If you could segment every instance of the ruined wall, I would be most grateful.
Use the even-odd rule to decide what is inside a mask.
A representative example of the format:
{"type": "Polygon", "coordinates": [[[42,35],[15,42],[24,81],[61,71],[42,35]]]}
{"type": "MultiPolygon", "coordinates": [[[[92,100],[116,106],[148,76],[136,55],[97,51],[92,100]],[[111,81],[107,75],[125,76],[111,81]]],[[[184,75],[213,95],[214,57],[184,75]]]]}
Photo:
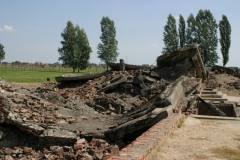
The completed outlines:
{"type": "Polygon", "coordinates": [[[205,78],[206,80],[207,74],[204,65],[202,61],[201,56],[199,52],[198,48],[196,44],[191,44],[193,45],[187,45],[182,48],[179,49],[170,53],[167,53],[162,55],[157,58],[157,66],[160,68],[168,67],[172,67],[176,66],[185,70],[186,72],[191,71],[190,73],[194,75],[196,71],[196,77],[198,78],[202,78],[204,82],[205,78]]]}

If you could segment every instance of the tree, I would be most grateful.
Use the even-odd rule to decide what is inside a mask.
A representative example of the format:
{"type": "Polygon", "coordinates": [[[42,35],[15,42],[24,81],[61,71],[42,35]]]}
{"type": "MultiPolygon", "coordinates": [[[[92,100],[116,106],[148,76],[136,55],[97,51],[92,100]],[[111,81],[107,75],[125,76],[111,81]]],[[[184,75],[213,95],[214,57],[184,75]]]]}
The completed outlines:
{"type": "Polygon", "coordinates": [[[195,19],[193,15],[194,14],[190,14],[187,20],[186,36],[185,43],[187,44],[191,44],[196,43],[196,24],[195,19]]]}
{"type": "Polygon", "coordinates": [[[204,65],[209,66],[214,65],[217,61],[219,57],[218,56],[216,51],[217,49],[218,38],[217,37],[217,30],[218,26],[210,10],[199,10],[199,11],[196,17],[196,40],[199,46],[199,50],[201,54],[203,61],[204,65]]]}
{"type": "Polygon", "coordinates": [[[109,17],[103,17],[100,23],[101,25],[101,30],[102,34],[101,34],[100,38],[102,42],[103,43],[99,43],[97,47],[98,51],[97,50],[98,55],[98,59],[99,58],[106,63],[107,62],[114,62],[118,59],[116,59],[119,54],[117,51],[119,49],[117,48],[118,42],[116,39],[116,30],[114,25],[114,21],[109,19],[109,17]]]}
{"type": "Polygon", "coordinates": [[[223,66],[225,66],[229,60],[229,50],[231,43],[231,26],[229,22],[227,17],[224,15],[222,15],[222,19],[219,23],[220,39],[219,39],[221,46],[221,51],[223,59],[223,66]]]}
{"type": "Polygon", "coordinates": [[[4,47],[0,42],[0,64],[2,60],[5,59],[5,54],[4,47]]]}
{"type": "Polygon", "coordinates": [[[185,28],[186,28],[185,25],[185,21],[182,15],[180,13],[179,20],[179,29],[178,27],[179,39],[180,47],[183,47],[184,46],[186,41],[185,28]]]}
{"type": "Polygon", "coordinates": [[[164,45],[165,45],[162,52],[163,54],[174,51],[175,50],[178,48],[178,35],[176,27],[176,21],[174,17],[170,14],[169,14],[167,23],[164,27],[164,31],[163,36],[164,45]]]}
{"type": "Polygon", "coordinates": [[[75,30],[74,26],[71,21],[68,21],[67,24],[66,28],[64,30],[61,34],[63,41],[61,41],[62,47],[63,48],[59,48],[58,51],[60,55],[59,60],[61,60],[63,61],[63,65],[67,65],[73,68],[73,71],[74,73],[77,67],[75,56],[74,56],[76,52],[77,46],[75,39],[75,30]]]}
{"type": "Polygon", "coordinates": [[[83,30],[85,29],[79,29],[81,28],[77,25],[75,28],[76,30],[76,35],[77,51],[77,61],[78,73],[80,69],[81,70],[82,70],[87,68],[89,64],[90,54],[92,52],[92,48],[90,47],[88,39],[85,31],[83,30]]]}
{"type": "Polygon", "coordinates": [[[73,68],[73,71],[74,73],[77,68],[79,70],[77,71],[84,69],[88,66],[88,61],[90,58],[90,54],[92,51],[91,46],[90,48],[89,43],[87,37],[87,36],[84,30],[79,28],[78,24],[75,28],[71,21],[68,21],[67,24],[66,28],[64,30],[61,34],[62,38],[63,36],[63,41],[61,41],[62,47],[63,48],[59,48],[58,51],[60,55],[59,60],[61,60],[63,61],[63,65],[67,65],[73,68]]]}

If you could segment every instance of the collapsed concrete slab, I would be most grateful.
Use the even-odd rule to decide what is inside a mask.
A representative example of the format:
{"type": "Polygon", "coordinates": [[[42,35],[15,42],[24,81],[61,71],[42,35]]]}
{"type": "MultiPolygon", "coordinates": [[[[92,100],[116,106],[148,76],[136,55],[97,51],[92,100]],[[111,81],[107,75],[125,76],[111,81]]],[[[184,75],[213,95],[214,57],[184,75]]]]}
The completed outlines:
{"type": "Polygon", "coordinates": [[[107,62],[107,64],[112,70],[117,71],[126,71],[135,70],[147,68],[149,67],[137,65],[126,64],[123,59],[120,59],[120,63],[107,62]]]}
{"type": "Polygon", "coordinates": [[[107,72],[105,72],[101,73],[93,74],[81,76],[77,76],[73,74],[64,75],[56,77],[55,78],[56,81],[60,83],[69,82],[85,82],[89,80],[93,80],[94,78],[98,78],[107,74],[107,72]]]}
{"type": "Polygon", "coordinates": [[[195,76],[195,74],[197,78],[202,78],[203,80],[204,81],[207,77],[207,73],[206,71],[199,52],[198,48],[196,44],[190,44],[192,45],[187,45],[173,52],[164,54],[158,57],[157,60],[157,65],[159,68],[168,67],[176,67],[185,71],[185,74],[187,71],[191,71],[193,72],[189,72],[195,76]]]}

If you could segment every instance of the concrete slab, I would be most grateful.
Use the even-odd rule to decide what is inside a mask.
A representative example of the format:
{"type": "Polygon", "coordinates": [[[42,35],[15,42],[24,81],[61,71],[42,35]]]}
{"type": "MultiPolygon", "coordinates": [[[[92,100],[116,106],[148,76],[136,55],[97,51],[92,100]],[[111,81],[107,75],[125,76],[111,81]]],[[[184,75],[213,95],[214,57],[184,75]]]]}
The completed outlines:
{"type": "Polygon", "coordinates": [[[201,93],[204,94],[213,94],[217,93],[217,89],[210,88],[207,88],[203,89],[201,93]]]}
{"type": "Polygon", "coordinates": [[[218,98],[206,97],[200,97],[204,100],[213,101],[229,101],[227,96],[223,96],[222,98],[218,98]]]}
{"type": "Polygon", "coordinates": [[[228,96],[228,101],[239,102],[240,104],[240,97],[232,96],[228,96]]]}
{"type": "Polygon", "coordinates": [[[218,93],[210,94],[205,94],[201,93],[201,97],[207,97],[212,98],[210,97],[215,98],[222,98],[223,95],[222,92],[216,92],[218,93]]]}
{"type": "Polygon", "coordinates": [[[236,120],[240,121],[240,118],[230,117],[217,116],[213,116],[199,115],[193,115],[193,114],[188,116],[201,119],[212,119],[227,120],[236,120]]]}
{"type": "Polygon", "coordinates": [[[217,91],[217,89],[213,88],[204,88],[203,91],[217,91]]]}
{"type": "Polygon", "coordinates": [[[173,113],[165,119],[164,119],[153,126],[134,141],[126,147],[120,151],[118,156],[114,156],[109,159],[110,160],[132,160],[139,159],[137,160],[149,159],[149,157],[150,153],[154,151],[158,145],[162,144],[166,138],[177,126],[179,124],[183,123],[184,119],[185,119],[185,115],[176,113],[173,113]]]}

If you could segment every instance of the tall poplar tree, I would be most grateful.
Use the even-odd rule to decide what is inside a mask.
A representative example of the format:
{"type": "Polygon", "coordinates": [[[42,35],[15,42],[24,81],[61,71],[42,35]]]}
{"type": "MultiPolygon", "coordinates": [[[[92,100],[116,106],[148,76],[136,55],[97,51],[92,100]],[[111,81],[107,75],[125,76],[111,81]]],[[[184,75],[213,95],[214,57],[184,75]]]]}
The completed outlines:
{"type": "Polygon", "coordinates": [[[199,10],[199,11],[196,17],[196,40],[199,46],[199,50],[201,54],[203,61],[204,65],[209,66],[214,65],[217,61],[219,57],[218,56],[216,51],[217,49],[218,40],[217,35],[217,30],[218,26],[210,10],[199,10]]]}
{"type": "Polygon", "coordinates": [[[62,47],[63,48],[59,48],[58,51],[60,56],[59,59],[60,60],[63,62],[63,65],[67,65],[73,68],[73,71],[74,73],[77,68],[77,63],[74,55],[76,54],[77,45],[75,39],[75,30],[74,26],[71,21],[68,21],[66,27],[61,34],[63,41],[61,41],[62,47]]]}
{"type": "Polygon", "coordinates": [[[179,40],[177,31],[176,26],[176,21],[174,17],[170,14],[169,14],[168,18],[167,23],[164,27],[163,39],[164,43],[164,47],[162,51],[163,54],[174,51],[175,50],[178,48],[178,40],[179,40]]]}
{"type": "Polygon", "coordinates": [[[80,71],[78,70],[83,70],[87,68],[89,64],[90,54],[92,52],[92,48],[90,47],[86,32],[85,33],[84,29],[80,29],[79,25],[76,25],[75,29],[76,31],[76,39],[77,49],[77,53],[76,55],[78,72],[80,71]]]}
{"type": "Polygon", "coordinates": [[[188,44],[191,44],[196,43],[196,27],[195,16],[194,18],[193,14],[190,14],[188,18],[187,19],[186,37],[186,42],[184,43],[188,44]]]}
{"type": "Polygon", "coordinates": [[[185,45],[186,39],[185,29],[186,29],[185,25],[185,21],[183,16],[180,14],[179,19],[179,29],[178,27],[179,39],[180,47],[183,47],[185,45]]]}
{"type": "Polygon", "coordinates": [[[0,64],[1,62],[5,57],[5,54],[4,47],[0,42],[0,64]]]}
{"type": "Polygon", "coordinates": [[[98,51],[97,50],[98,58],[99,58],[106,63],[107,62],[114,62],[117,60],[117,56],[120,54],[117,52],[118,48],[117,49],[118,42],[116,39],[116,29],[114,25],[114,21],[112,19],[111,21],[109,17],[103,17],[100,23],[101,25],[101,30],[102,34],[101,34],[100,38],[102,42],[103,43],[99,43],[97,47],[98,51]]]}
{"type": "Polygon", "coordinates": [[[219,39],[221,46],[221,51],[223,59],[223,66],[225,66],[229,60],[229,50],[231,43],[231,26],[229,22],[227,17],[224,15],[222,15],[222,19],[219,23],[220,39],[219,39]]]}

